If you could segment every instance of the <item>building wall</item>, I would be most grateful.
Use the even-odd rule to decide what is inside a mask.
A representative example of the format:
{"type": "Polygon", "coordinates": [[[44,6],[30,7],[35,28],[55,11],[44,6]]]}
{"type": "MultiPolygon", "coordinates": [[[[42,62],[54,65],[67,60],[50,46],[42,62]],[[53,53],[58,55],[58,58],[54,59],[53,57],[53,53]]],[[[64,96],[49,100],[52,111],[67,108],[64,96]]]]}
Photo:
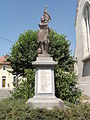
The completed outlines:
{"type": "Polygon", "coordinates": [[[6,65],[5,64],[6,68],[7,69],[3,70],[3,65],[0,65],[0,89],[13,89],[13,75],[9,72],[7,72],[12,70],[13,69],[9,66],[11,65],[6,65]],[[6,76],[6,80],[5,87],[2,87],[2,77],[5,76],[6,76]]]}
{"type": "Polygon", "coordinates": [[[86,30],[84,18],[83,14],[84,8],[87,2],[90,4],[90,0],[80,0],[77,10],[78,11],[76,21],[76,27],[75,25],[76,33],[76,42],[75,55],[74,55],[76,59],[77,62],[76,62],[74,67],[75,71],[76,72],[78,76],[78,80],[80,88],[82,89],[83,93],[89,96],[90,96],[90,59],[86,60],[88,61],[83,62],[83,58],[84,60],[88,55],[89,57],[90,51],[88,54],[87,49],[87,45],[86,34],[86,30]]]}

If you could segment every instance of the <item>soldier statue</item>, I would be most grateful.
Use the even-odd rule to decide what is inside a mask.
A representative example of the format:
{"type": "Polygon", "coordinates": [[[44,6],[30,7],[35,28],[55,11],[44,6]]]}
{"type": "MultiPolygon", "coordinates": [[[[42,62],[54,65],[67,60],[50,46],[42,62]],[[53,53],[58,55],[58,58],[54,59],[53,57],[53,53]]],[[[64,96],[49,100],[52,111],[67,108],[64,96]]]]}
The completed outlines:
{"type": "Polygon", "coordinates": [[[40,20],[39,27],[40,29],[38,31],[38,38],[37,42],[38,42],[40,46],[38,50],[39,55],[40,54],[43,54],[44,56],[48,55],[48,47],[50,42],[49,39],[49,34],[50,30],[48,26],[48,24],[51,19],[51,18],[47,12],[47,7],[45,7],[43,16],[41,18],[41,22],[40,20]]]}

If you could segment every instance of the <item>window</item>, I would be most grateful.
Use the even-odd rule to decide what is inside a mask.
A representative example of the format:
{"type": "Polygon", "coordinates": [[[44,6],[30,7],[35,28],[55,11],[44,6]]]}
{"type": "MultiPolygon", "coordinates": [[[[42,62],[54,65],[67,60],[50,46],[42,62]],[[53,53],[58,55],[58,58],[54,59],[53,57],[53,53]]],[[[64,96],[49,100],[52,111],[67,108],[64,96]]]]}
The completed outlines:
{"type": "Polygon", "coordinates": [[[3,66],[3,70],[6,70],[6,66],[4,64],[3,66]]]}
{"type": "Polygon", "coordinates": [[[6,76],[2,76],[2,87],[4,88],[6,85],[6,76]]]}
{"type": "Polygon", "coordinates": [[[13,76],[13,83],[16,83],[16,76],[13,76]]]}
{"type": "Polygon", "coordinates": [[[87,4],[84,10],[84,16],[86,28],[86,32],[87,42],[87,49],[89,53],[90,51],[90,40],[89,42],[90,38],[90,5],[88,4],[87,4]]]}

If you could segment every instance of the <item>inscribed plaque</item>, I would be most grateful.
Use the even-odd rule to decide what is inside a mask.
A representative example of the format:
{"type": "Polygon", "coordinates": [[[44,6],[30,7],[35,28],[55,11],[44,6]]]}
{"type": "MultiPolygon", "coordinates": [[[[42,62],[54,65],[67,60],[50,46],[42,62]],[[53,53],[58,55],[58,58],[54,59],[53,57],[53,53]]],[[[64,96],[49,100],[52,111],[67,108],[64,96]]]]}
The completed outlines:
{"type": "Polygon", "coordinates": [[[38,70],[38,93],[52,93],[52,83],[51,74],[51,70],[38,70]]]}

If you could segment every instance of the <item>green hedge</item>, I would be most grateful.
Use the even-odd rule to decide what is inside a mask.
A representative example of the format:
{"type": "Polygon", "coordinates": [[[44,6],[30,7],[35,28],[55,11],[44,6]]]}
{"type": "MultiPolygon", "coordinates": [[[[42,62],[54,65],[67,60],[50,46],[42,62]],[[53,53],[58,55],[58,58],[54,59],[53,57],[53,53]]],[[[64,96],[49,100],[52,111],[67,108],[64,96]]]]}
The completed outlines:
{"type": "Polygon", "coordinates": [[[69,105],[70,108],[64,109],[60,109],[60,110],[56,108],[51,110],[41,109],[32,109],[25,104],[25,101],[17,100],[2,100],[4,101],[0,101],[0,120],[90,120],[90,104],[86,104],[74,105],[69,105]]]}

